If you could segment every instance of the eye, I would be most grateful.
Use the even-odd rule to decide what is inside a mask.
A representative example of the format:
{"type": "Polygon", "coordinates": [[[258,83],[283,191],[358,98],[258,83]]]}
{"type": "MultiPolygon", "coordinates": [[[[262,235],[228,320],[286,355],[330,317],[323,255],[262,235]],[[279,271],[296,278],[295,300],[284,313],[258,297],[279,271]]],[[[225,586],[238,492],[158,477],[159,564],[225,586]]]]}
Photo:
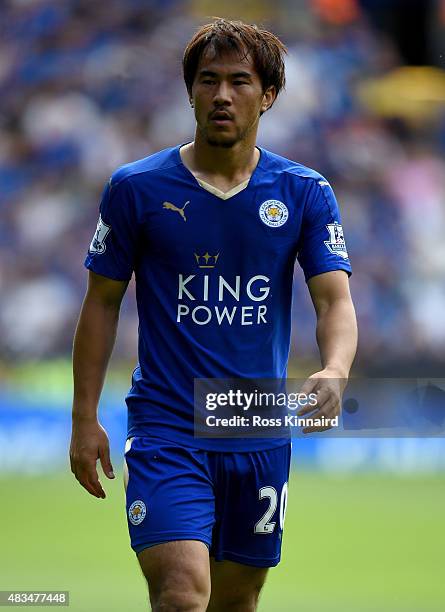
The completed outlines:
{"type": "Polygon", "coordinates": [[[212,79],[210,79],[206,78],[208,79],[204,79],[201,81],[203,84],[207,84],[212,85],[216,82],[212,79]]]}
{"type": "Polygon", "coordinates": [[[244,85],[249,84],[245,81],[236,80],[232,82],[234,83],[232,84],[237,85],[244,85]]]}

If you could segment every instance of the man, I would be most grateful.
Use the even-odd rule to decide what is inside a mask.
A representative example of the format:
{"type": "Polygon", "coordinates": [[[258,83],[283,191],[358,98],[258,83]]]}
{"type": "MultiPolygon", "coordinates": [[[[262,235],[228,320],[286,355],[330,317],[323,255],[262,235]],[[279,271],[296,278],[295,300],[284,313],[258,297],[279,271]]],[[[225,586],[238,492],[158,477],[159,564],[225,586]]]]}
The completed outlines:
{"type": "Polygon", "coordinates": [[[334,417],[339,413],[343,379],[347,379],[356,348],[356,323],[347,280],[350,272],[336,200],[328,183],[319,173],[255,146],[259,117],[270,109],[284,83],[283,44],[271,33],[246,24],[221,19],[202,27],[186,47],[183,63],[185,83],[196,118],[195,140],[119,168],[103,193],[98,226],[88,253],[89,282],[74,341],[74,393],[71,465],[77,479],[93,496],[106,497],[95,470],[98,458],[107,477],[113,478],[107,435],[97,420],[97,406],[115,337],[120,304],[131,275],[135,272],[139,322],[139,364],[134,372],[127,400],[129,420],[126,460],[128,470],[127,509],[131,541],[148,584],[152,609],[170,611],[254,611],[268,568],[279,563],[290,457],[289,440],[272,438],[224,439],[198,438],[193,435],[193,382],[195,378],[284,378],[289,350],[293,267],[296,256],[304,270],[317,316],[317,336],[323,369],[308,379],[304,390],[317,392],[318,403],[314,416],[334,417]]]}

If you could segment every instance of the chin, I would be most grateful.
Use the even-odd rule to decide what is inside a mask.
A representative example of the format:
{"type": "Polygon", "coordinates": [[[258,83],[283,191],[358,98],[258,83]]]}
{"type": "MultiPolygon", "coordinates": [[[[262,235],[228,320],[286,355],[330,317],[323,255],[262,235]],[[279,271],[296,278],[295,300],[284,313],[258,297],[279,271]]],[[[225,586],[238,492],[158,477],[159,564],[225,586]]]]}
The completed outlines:
{"type": "Polygon", "coordinates": [[[233,138],[220,138],[209,136],[211,137],[207,137],[207,143],[211,146],[216,147],[227,148],[231,148],[236,145],[239,140],[232,137],[233,138]]]}
{"type": "Polygon", "coordinates": [[[213,147],[227,148],[231,148],[237,144],[240,140],[240,135],[237,131],[232,133],[224,132],[213,129],[206,126],[201,132],[207,144],[213,147]]]}

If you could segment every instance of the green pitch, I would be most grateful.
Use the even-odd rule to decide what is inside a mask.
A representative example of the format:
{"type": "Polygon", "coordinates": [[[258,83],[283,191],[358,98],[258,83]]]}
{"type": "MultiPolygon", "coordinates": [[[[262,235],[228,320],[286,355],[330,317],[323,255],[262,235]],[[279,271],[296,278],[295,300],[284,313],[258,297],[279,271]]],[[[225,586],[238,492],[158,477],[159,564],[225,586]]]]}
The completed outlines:
{"type": "MultiPolygon", "coordinates": [[[[271,572],[260,603],[260,612],[431,612],[445,609],[444,559],[445,555],[445,477],[403,478],[377,475],[331,478],[316,473],[294,474],[290,486],[284,539],[283,562],[271,572]]],[[[69,474],[49,477],[12,477],[0,479],[2,498],[0,509],[1,539],[0,590],[70,590],[71,611],[100,612],[147,611],[145,587],[134,556],[129,547],[123,502],[124,496],[121,478],[104,483],[109,497],[104,501],[91,498],[69,474]]]]}

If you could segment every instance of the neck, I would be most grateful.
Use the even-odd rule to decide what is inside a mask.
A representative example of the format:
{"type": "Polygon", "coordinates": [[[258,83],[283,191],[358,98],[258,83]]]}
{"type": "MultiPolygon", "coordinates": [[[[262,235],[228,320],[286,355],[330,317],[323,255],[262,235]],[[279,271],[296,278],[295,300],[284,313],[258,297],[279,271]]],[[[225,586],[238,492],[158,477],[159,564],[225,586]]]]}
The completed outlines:
{"type": "Polygon", "coordinates": [[[199,176],[206,177],[220,177],[230,181],[237,181],[241,182],[250,177],[256,166],[260,156],[260,152],[255,146],[255,138],[249,139],[238,142],[232,147],[228,148],[213,146],[208,143],[202,136],[199,130],[196,129],[194,142],[184,146],[181,150],[181,156],[186,166],[194,173],[199,176]]]}

